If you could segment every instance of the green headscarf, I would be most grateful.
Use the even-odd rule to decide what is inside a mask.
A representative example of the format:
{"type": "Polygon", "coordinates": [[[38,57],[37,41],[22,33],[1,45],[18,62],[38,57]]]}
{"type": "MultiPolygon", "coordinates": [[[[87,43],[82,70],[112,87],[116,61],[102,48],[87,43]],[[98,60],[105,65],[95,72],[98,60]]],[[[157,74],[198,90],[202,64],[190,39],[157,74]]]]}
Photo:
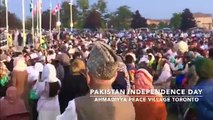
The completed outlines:
{"type": "Polygon", "coordinates": [[[199,76],[200,80],[205,80],[212,79],[213,77],[213,61],[209,59],[203,58],[199,58],[201,59],[197,59],[195,62],[196,71],[198,76],[199,76]]]}
{"type": "Polygon", "coordinates": [[[3,87],[8,83],[9,79],[8,74],[9,76],[9,72],[6,66],[3,62],[0,62],[0,86],[4,86],[3,87]]]}
{"type": "Polygon", "coordinates": [[[9,81],[9,80],[8,76],[3,76],[0,80],[0,86],[4,87],[9,81]]]}

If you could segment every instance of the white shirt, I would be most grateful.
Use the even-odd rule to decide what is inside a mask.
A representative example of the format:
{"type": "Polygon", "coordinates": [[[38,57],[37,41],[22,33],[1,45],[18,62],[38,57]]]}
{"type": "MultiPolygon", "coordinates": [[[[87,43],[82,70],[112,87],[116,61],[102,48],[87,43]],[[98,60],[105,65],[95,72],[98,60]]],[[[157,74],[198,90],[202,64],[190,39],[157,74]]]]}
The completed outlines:
{"type": "Polygon", "coordinates": [[[84,51],[86,52],[81,52],[83,53],[83,57],[86,58],[88,58],[90,52],[88,51],[84,51]]]}
{"type": "Polygon", "coordinates": [[[170,65],[166,63],[165,64],[159,77],[157,81],[155,82],[154,83],[154,84],[163,83],[167,81],[169,77],[170,78],[172,76],[171,71],[170,65]]]}
{"type": "Polygon", "coordinates": [[[68,106],[64,112],[64,113],[58,116],[57,116],[56,120],[77,120],[77,116],[76,109],[75,101],[73,100],[69,102],[68,106]]]}
{"type": "Polygon", "coordinates": [[[141,58],[140,57],[139,64],[143,62],[148,63],[149,62],[148,57],[149,56],[145,55],[141,58]]]}
{"type": "Polygon", "coordinates": [[[39,71],[34,68],[34,66],[28,66],[27,69],[28,77],[28,81],[33,81],[38,80],[39,76],[39,71]]]}

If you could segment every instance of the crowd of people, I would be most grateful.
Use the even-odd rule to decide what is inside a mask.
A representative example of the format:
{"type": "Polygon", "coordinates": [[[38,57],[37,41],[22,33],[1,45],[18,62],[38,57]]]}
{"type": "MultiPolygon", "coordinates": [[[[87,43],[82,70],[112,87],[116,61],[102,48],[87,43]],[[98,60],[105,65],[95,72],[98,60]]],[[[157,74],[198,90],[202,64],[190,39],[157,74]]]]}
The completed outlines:
{"type": "MultiPolygon", "coordinates": [[[[193,119],[206,120],[213,120],[213,98],[211,94],[213,93],[213,35],[210,33],[187,33],[175,32],[165,33],[161,32],[157,33],[145,33],[139,30],[131,30],[131,31],[119,33],[115,32],[85,32],[71,35],[63,31],[60,35],[55,34],[40,45],[35,44],[30,33],[29,33],[26,45],[20,52],[14,44],[18,39],[18,46],[23,46],[23,40],[12,37],[12,43],[8,50],[0,50],[0,120],[59,120],[155,120],[166,120],[170,114],[175,113],[177,114],[178,119],[195,120],[193,119]],[[100,90],[105,89],[125,90],[132,89],[155,89],[203,89],[203,96],[197,103],[165,103],[164,101],[156,102],[95,102],[94,97],[90,97],[89,90],[94,89],[100,90]]],[[[157,95],[154,97],[163,97],[163,95],[157,95]]],[[[132,96],[122,95],[126,98],[132,96]]]]}

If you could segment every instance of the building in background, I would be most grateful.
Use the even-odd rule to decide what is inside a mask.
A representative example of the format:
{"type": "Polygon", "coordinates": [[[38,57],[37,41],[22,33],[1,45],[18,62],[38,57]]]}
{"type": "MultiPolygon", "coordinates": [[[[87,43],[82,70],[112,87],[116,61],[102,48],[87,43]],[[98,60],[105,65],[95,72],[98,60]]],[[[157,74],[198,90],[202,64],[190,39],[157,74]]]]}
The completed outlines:
{"type": "Polygon", "coordinates": [[[163,19],[147,19],[147,24],[150,25],[160,25],[158,24],[163,23],[169,25],[170,21],[171,20],[163,19]]]}
{"type": "Polygon", "coordinates": [[[212,14],[198,13],[194,13],[193,15],[195,19],[197,26],[197,27],[206,29],[207,30],[211,30],[213,27],[213,21],[212,14]]]}

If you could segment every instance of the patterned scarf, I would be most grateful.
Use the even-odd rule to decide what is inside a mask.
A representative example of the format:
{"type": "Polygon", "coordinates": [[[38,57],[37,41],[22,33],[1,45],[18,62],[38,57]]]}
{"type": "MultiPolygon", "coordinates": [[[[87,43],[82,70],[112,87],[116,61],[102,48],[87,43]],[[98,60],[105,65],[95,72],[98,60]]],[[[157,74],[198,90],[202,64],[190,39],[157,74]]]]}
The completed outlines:
{"type": "Polygon", "coordinates": [[[1,86],[5,86],[8,82],[10,80],[8,78],[9,72],[4,63],[2,62],[0,62],[0,84],[1,86]]]}

